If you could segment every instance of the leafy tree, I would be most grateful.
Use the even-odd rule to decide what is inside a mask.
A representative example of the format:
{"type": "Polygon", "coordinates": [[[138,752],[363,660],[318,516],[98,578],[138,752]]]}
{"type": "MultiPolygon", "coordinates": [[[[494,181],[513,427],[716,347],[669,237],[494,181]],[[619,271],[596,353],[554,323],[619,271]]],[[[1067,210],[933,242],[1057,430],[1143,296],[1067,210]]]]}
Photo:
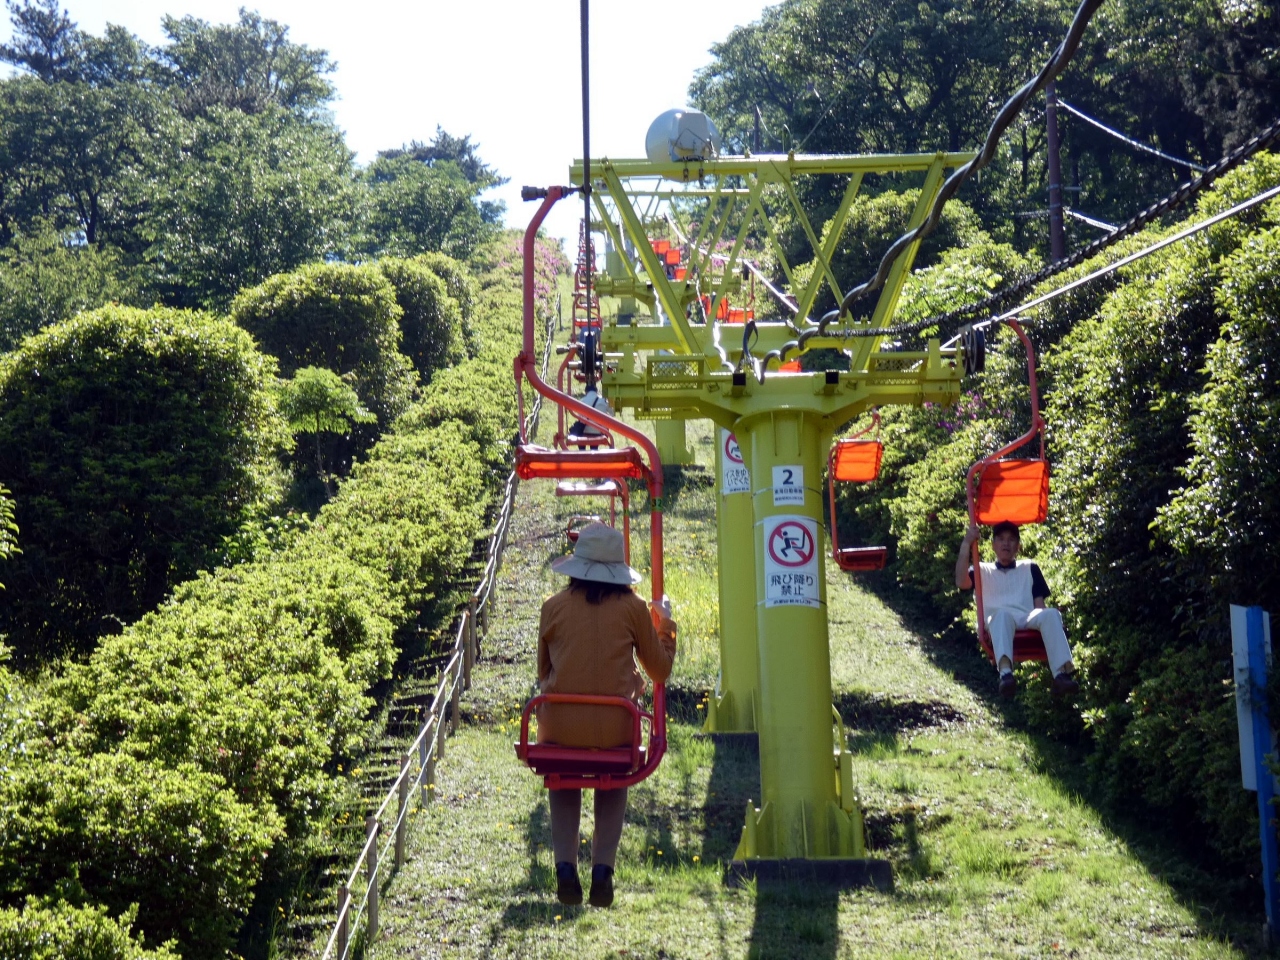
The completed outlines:
{"type": "Polygon", "coordinates": [[[326,52],[290,42],[287,27],[241,7],[238,24],[216,26],[191,16],[163,18],[163,28],[170,42],[158,50],[159,61],[169,68],[169,80],[177,88],[180,107],[186,116],[204,115],[217,106],[255,115],[275,106],[302,116],[312,116],[335,95],[332,85],[325,77],[335,69],[326,52]]]}
{"type": "Polygon", "coordinates": [[[379,423],[385,426],[399,414],[409,401],[413,380],[408,361],[399,351],[401,310],[396,301],[394,288],[375,265],[315,264],[274,276],[255,287],[242,291],[232,304],[231,319],[254,335],[265,350],[278,357],[282,374],[291,376],[302,367],[324,367],[345,377],[349,375],[361,403],[378,415],[379,423]]]}
{"type": "MultiPolygon", "coordinates": [[[[437,125],[436,135],[429,145],[415,140],[405,147],[379,151],[379,159],[394,160],[405,156],[431,166],[444,161],[452,162],[467,179],[482,190],[509,182],[509,178],[500,176],[479,158],[477,143],[472,145],[470,135],[455,138],[437,125]]],[[[506,204],[501,201],[478,201],[478,208],[485,223],[497,225],[501,223],[506,204]]]]}
{"type": "Polygon", "coordinates": [[[332,496],[332,486],[325,465],[322,438],[323,433],[345,434],[354,424],[376,421],[377,417],[361,406],[355,391],[337,374],[324,368],[305,367],[296,371],[294,377],[281,384],[280,409],[294,434],[312,434],[315,438],[316,469],[328,495],[332,496]]]}
{"type": "Polygon", "coordinates": [[[455,163],[448,161],[428,165],[408,155],[376,159],[362,174],[368,193],[364,221],[365,238],[362,245],[364,252],[406,257],[434,250],[463,260],[493,234],[494,226],[486,222],[475,200],[481,189],[464,175],[455,163]]]}
{"type": "Polygon", "coordinates": [[[153,150],[153,133],[165,109],[152,92],[131,85],[95,86],[81,81],[49,82],[22,75],[0,84],[0,239],[10,239],[16,230],[46,219],[59,231],[79,231],[88,245],[107,240],[126,247],[137,246],[134,234],[141,214],[143,170],[153,150]]]}
{"type": "Polygon", "coordinates": [[[8,452],[0,465],[0,480],[11,490],[24,551],[7,562],[6,601],[0,611],[0,630],[9,634],[19,658],[29,662],[64,650],[87,651],[97,639],[155,606],[175,583],[193,576],[214,549],[262,501],[280,493],[275,454],[290,441],[276,412],[272,390],[274,363],[257,352],[248,336],[227,322],[184,311],[106,307],[43,330],[0,360],[0,446],[8,452]]]}
{"type": "Polygon", "coordinates": [[[183,127],[183,146],[175,162],[163,171],[146,220],[153,241],[147,253],[157,272],[157,283],[167,302],[182,306],[225,309],[238,290],[336,251],[343,245],[344,228],[353,210],[351,155],[333,126],[300,121],[277,107],[252,115],[214,105],[183,127]]]}
{"type": "Polygon", "coordinates": [[[137,303],[141,298],[136,271],[130,270],[117,249],[103,245],[93,246],[68,242],[68,238],[46,226],[31,234],[19,234],[8,247],[0,248],[0,352],[14,349],[23,337],[51,324],[67,319],[82,311],[97,308],[110,302],[137,303]]]}
{"type": "Polygon", "coordinates": [[[13,28],[12,43],[0,45],[0,60],[24,67],[43,80],[78,79],[81,74],[84,37],[56,0],[25,0],[21,4],[8,0],[7,6],[13,28]]]}

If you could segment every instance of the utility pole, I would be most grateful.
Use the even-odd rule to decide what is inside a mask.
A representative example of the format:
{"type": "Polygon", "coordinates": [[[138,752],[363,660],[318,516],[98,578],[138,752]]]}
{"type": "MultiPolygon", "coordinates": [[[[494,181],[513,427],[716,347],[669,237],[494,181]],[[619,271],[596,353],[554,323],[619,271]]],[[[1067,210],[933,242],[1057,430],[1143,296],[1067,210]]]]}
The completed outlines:
{"type": "Polygon", "coordinates": [[[1060,144],[1057,120],[1057,104],[1055,84],[1049,83],[1046,87],[1046,113],[1047,131],[1049,214],[1051,259],[1054,263],[1065,258],[1065,241],[1062,196],[1062,184],[1060,154],[1060,144]]]}

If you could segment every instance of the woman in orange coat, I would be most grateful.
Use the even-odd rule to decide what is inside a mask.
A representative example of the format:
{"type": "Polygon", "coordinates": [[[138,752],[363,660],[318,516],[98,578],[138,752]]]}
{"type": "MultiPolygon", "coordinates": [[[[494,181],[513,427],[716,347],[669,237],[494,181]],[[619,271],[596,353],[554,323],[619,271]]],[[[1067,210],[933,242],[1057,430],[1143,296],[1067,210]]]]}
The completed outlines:
{"type": "MultiPolygon", "coordinates": [[[[670,674],[676,650],[675,631],[668,600],[647,605],[631,589],[642,576],[626,564],[622,533],[602,523],[593,523],[581,529],[574,554],[553,561],[551,569],[570,576],[568,587],[544,601],[541,612],[538,652],[538,675],[541,692],[621,696],[638,701],[645,688],[635,657],[655,682],[664,682],[670,674]]],[[[538,741],[578,747],[615,747],[631,743],[631,720],[623,710],[606,706],[543,704],[538,711],[538,741]]],[[[613,870],[625,814],[627,789],[595,790],[590,904],[607,907],[613,901],[613,870]]],[[[556,866],[558,899],[565,904],[581,904],[583,894],[577,871],[581,789],[550,790],[551,831],[556,866]]]]}

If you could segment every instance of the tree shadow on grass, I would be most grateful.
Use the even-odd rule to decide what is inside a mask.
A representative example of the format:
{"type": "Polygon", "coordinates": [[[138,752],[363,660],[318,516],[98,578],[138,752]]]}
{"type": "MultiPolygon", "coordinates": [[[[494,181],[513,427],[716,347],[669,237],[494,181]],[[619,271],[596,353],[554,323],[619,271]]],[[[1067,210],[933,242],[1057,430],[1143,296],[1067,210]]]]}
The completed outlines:
{"type": "MultiPolygon", "coordinates": [[[[1041,663],[1020,668],[1018,700],[1004,702],[997,697],[994,668],[978,647],[967,622],[947,621],[921,592],[898,584],[892,571],[860,576],[858,583],[883,602],[920,641],[922,651],[936,665],[1003,716],[1006,725],[1021,732],[1032,752],[1034,769],[1053,780],[1063,792],[1079,799],[1099,814],[1103,826],[1118,837],[1153,876],[1166,883],[1180,903],[1195,916],[1201,934],[1227,939],[1250,956],[1261,955],[1262,890],[1258,875],[1242,877],[1218,863],[1200,841],[1199,831],[1162,827],[1164,816],[1137,803],[1109,802],[1087,780],[1088,747],[1076,706],[1066,702],[1054,704],[1049,719],[1057,736],[1031,726],[1023,697],[1047,698],[1048,672],[1041,663]]],[[[872,731],[867,744],[882,734],[872,731]]]]}

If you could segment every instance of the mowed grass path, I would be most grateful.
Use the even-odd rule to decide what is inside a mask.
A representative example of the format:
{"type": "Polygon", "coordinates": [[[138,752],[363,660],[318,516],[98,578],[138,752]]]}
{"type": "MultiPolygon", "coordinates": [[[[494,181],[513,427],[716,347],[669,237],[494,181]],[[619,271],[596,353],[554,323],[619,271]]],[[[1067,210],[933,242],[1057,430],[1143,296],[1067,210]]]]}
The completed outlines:
{"type": "MultiPolygon", "coordinates": [[[[1006,725],[979,663],[961,672],[982,678],[970,688],[893,611],[847,575],[829,571],[832,665],[837,704],[846,720],[874,856],[891,859],[897,884],[893,893],[800,886],[727,888],[721,877],[738,839],[747,800],[759,795],[753,746],[698,737],[702,697],[713,680],[716,662],[714,493],[709,470],[693,470],[675,482],[667,525],[667,580],[681,630],[681,652],[671,690],[671,751],[656,775],[633,790],[617,870],[618,899],[611,910],[563,907],[554,900],[546,792],[513,756],[519,712],[532,689],[539,603],[562,584],[547,566],[564,549],[564,519],[590,502],[556,500],[548,484],[524,484],[502,576],[499,608],[464,705],[464,720],[440,767],[437,801],[414,816],[407,864],[384,891],[381,936],[367,954],[374,958],[413,957],[613,958],[1240,957],[1252,955],[1252,935],[1179,896],[1088,807],[1062,788],[1034,743],[1006,725]]],[[[690,435],[704,463],[711,452],[711,430],[690,425],[690,435]]],[[[645,566],[646,523],[640,514],[635,522],[636,565],[645,566]]],[[[584,842],[583,877],[590,855],[584,842]]]]}

